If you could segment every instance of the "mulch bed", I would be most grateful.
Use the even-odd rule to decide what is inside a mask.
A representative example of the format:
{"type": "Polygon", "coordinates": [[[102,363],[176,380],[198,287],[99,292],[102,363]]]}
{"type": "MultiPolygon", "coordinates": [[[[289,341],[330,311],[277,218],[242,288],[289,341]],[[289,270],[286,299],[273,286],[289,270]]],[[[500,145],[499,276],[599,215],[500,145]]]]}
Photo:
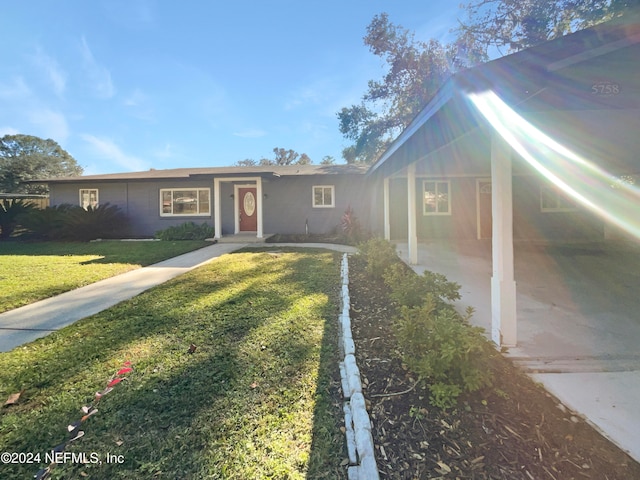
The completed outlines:
{"type": "Polygon", "coordinates": [[[388,299],[386,286],[381,282],[373,282],[365,274],[362,258],[350,257],[350,289],[353,336],[356,344],[356,357],[362,376],[364,392],[373,426],[372,430],[381,479],[451,479],[560,480],[573,479],[624,480],[640,478],[640,465],[574,414],[501,355],[496,355],[493,361],[495,380],[493,388],[462,397],[456,409],[445,411],[429,406],[429,391],[422,386],[398,395],[392,394],[409,390],[417,379],[402,365],[391,327],[396,309],[388,299]]]}

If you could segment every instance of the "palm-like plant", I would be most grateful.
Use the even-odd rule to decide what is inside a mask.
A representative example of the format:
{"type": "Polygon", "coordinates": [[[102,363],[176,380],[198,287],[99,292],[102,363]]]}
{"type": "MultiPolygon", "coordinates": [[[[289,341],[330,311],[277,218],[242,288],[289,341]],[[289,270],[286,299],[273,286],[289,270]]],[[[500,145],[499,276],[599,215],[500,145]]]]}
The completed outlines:
{"type": "Polygon", "coordinates": [[[63,232],[65,224],[65,219],[69,211],[77,207],[67,204],[52,206],[41,209],[34,209],[24,216],[20,216],[20,224],[29,231],[30,235],[36,238],[46,240],[54,240],[63,238],[63,232]]]}
{"type": "Polygon", "coordinates": [[[76,207],[69,210],[66,214],[64,220],[64,231],[63,236],[73,240],[86,241],[101,238],[117,238],[127,235],[129,223],[127,216],[122,212],[118,206],[106,203],[95,207],[90,206],[86,208],[76,207]]]}
{"type": "Polygon", "coordinates": [[[31,203],[25,202],[21,199],[3,199],[0,203],[0,239],[8,239],[13,233],[20,222],[20,217],[25,215],[35,208],[31,203]]]}

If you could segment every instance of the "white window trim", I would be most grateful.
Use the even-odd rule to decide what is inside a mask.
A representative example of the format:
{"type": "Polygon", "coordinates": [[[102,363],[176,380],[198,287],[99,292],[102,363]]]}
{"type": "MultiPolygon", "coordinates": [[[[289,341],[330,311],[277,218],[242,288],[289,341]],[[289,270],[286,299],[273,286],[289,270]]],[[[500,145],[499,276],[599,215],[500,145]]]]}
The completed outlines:
{"type": "Polygon", "coordinates": [[[550,186],[542,185],[540,188],[540,208],[541,212],[545,213],[562,212],[574,212],[578,210],[577,205],[575,205],[575,202],[573,207],[558,207],[560,198],[566,198],[558,188],[550,186]],[[555,194],[556,200],[556,207],[551,207],[551,208],[543,206],[543,196],[546,189],[550,194],[555,194]]]}
{"type": "MultiPolygon", "coordinates": [[[[161,217],[210,217],[212,208],[211,195],[211,189],[206,187],[179,187],[175,188],[164,188],[159,190],[159,211],[161,217]],[[198,212],[200,208],[199,203],[199,195],[200,191],[207,191],[209,198],[209,213],[164,213],[163,210],[163,193],[169,191],[169,192],[180,191],[191,191],[196,190],[196,198],[198,202],[198,212]]],[[[173,193],[172,195],[172,202],[173,200],[173,193]]]]}
{"type": "MultiPolygon", "coordinates": [[[[312,204],[313,208],[335,208],[335,185],[313,185],[312,190],[312,204]],[[315,202],[315,194],[316,188],[323,188],[321,189],[330,188],[331,190],[331,205],[317,205],[315,202]]],[[[324,189],[323,191],[323,201],[324,199],[324,189]]]]}
{"type": "MultiPolygon", "coordinates": [[[[82,188],[80,189],[79,190],[79,204],[81,207],[86,209],[86,206],[83,205],[83,192],[86,191],[90,192],[95,191],[96,204],[94,208],[98,206],[99,204],[99,189],[95,188],[82,188]]],[[[91,194],[88,195],[91,196],[91,194]]]]}
{"type": "MultiPolygon", "coordinates": [[[[452,216],[451,187],[451,181],[447,180],[425,179],[422,185],[422,198],[423,216],[452,216]],[[436,193],[438,188],[437,185],[441,183],[447,183],[448,198],[447,196],[448,203],[446,212],[426,212],[426,206],[424,200],[425,189],[426,183],[436,183],[436,193]]],[[[436,207],[437,209],[437,202],[436,207]]]]}

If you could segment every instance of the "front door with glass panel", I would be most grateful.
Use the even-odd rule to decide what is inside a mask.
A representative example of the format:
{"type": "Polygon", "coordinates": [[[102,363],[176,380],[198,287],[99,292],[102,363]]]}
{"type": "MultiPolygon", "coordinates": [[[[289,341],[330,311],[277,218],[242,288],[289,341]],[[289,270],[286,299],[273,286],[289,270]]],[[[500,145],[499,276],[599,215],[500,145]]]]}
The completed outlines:
{"type": "Polygon", "coordinates": [[[253,232],[257,231],[257,197],[256,193],[257,191],[255,187],[240,187],[238,190],[238,194],[239,230],[241,232],[253,232]]]}

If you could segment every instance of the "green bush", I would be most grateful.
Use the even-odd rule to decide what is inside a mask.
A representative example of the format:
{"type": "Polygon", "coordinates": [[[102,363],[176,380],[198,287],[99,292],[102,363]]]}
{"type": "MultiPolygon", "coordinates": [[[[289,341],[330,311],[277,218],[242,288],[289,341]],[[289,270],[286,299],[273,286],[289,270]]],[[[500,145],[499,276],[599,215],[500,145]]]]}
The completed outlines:
{"type": "Polygon", "coordinates": [[[381,277],[387,268],[394,264],[398,263],[400,260],[393,245],[388,241],[378,236],[358,245],[360,253],[364,258],[366,262],[366,271],[370,277],[381,277]]]}
{"type": "Polygon", "coordinates": [[[461,392],[471,392],[492,384],[492,376],[488,360],[494,352],[488,341],[483,335],[483,328],[471,326],[468,321],[474,311],[470,307],[463,318],[449,305],[438,307],[438,301],[432,294],[428,294],[425,303],[421,306],[412,308],[403,306],[394,324],[394,331],[405,365],[430,386],[430,404],[445,409],[454,406],[461,392]]]}
{"type": "Polygon", "coordinates": [[[0,203],[0,239],[8,239],[13,233],[16,228],[21,222],[21,218],[34,209],[33,205],[20,199],[15,200],[9,199],[3,199],[0,203]]]}
{"type": "Polygon", "coordinates": [[[34,209],[21,217],[21,224],[33,237],[46,240],[58,240],[87,241],[100,238],[122,238],[129,235],[129,220],[119,207],[106,203],[95,207],[83,208],[79,206],[64,204],[43,209],[34,209]]]}
{"type": "Polygon", "coordinates": [[[63,217],[63,226],[61,232],[61,237],[68,240],[83,241],[87,241],[102,238],[122,238],[127,236],[129,231],[129,222],[127,217],[118,206],[106,203],[95,207],[73,207],[64,212],[63,217]]]}
{"type": "Polygon", "coordinates": [[[186,222],[176,226],[169,227],[166,229],[156,232],[155,237],[159,239],[167,241],[184,240],[203,240],[214,236],[214,229],[205,223],[199,224],[192,222],[186,222]]]}
{"type": "Polygon", "coordinates": [[[43,209],[33,209],[21,218],[21,224],[35,238],[46,240],[53,240],[62,238],[65,225],[65,219],[69,211],[77,207],[67,204],[62,204],[57,206],[47,207],[43,209]]]}
{"type": "Polygon", "coordinates": [[[458,283],[454,282],[448,281],[445,275],[432,272],[426,271],[420,276],[417,275],[405,265],[401,263],[395,263],[388,267],[384,272],[383,277],[386,285],[391,289],[390,297],[395,303],[409,307],[416,307],[422,305],[426,300],[429,293],[437,302],[437,307],[442,307],[449,301],[454,301],[460,299],[459,291],[461,287],[458,283]]]}

